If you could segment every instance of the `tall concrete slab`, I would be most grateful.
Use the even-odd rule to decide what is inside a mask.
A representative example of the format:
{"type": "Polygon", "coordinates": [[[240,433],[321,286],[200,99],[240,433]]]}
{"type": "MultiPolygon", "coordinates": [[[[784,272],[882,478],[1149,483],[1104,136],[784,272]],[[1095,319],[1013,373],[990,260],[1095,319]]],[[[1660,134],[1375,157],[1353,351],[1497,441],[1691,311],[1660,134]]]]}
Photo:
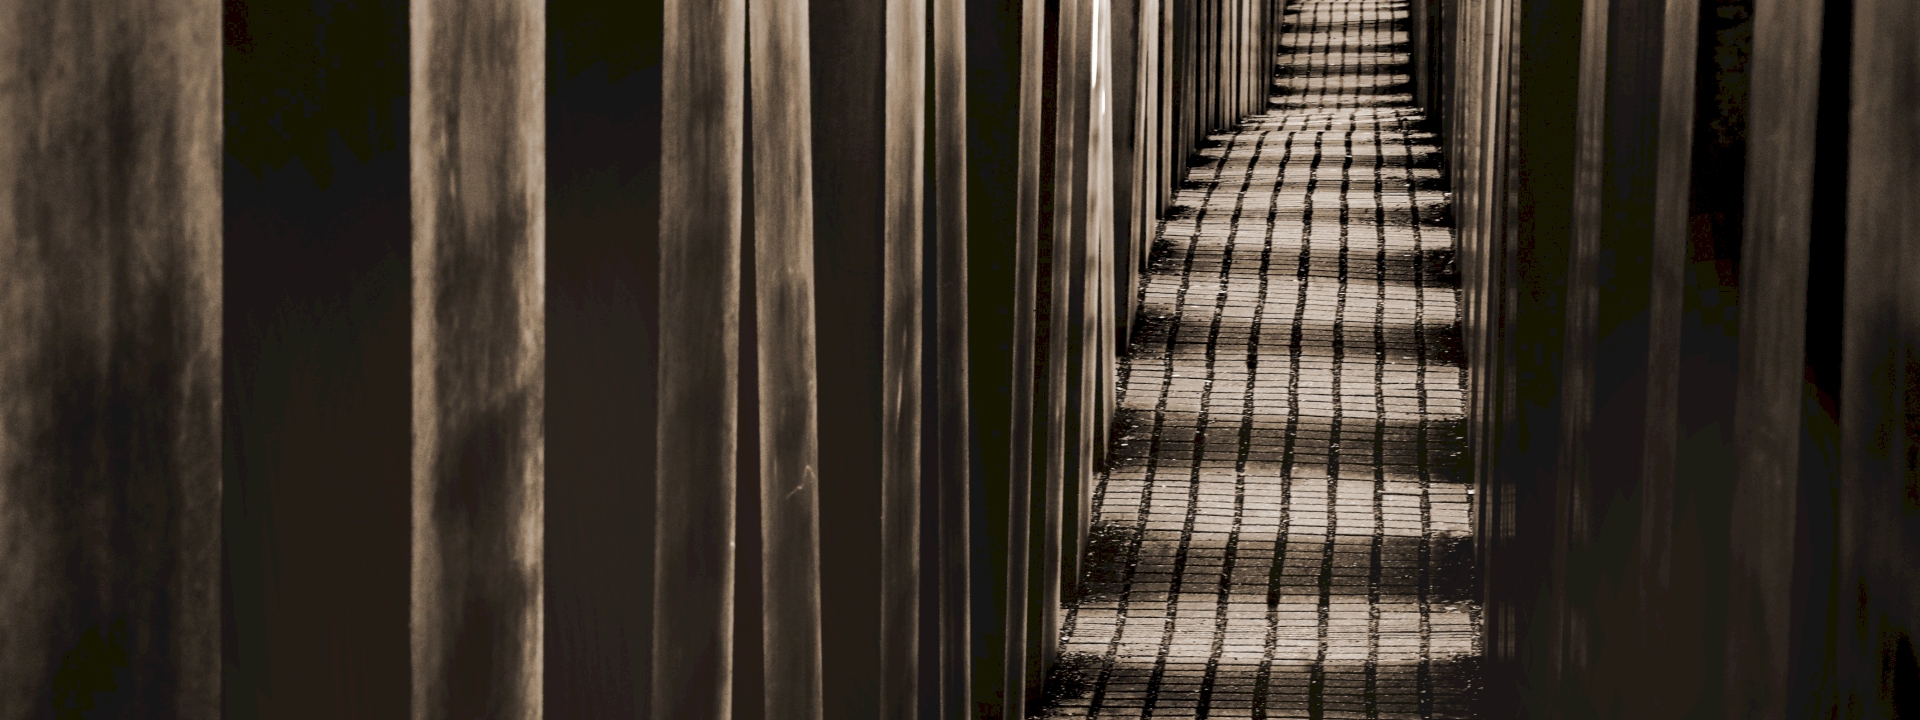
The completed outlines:
{"type": "Polygon", "coordinates": [[[0,10],[0,209],[0,326],[7,327],[0,368],[0,569],[0,716],[25,718],[98,711],[122,716],[212,718],[220,715],[221,389],[221,59],[218,5],[136,2],[116,5],[13,3],[0,10]]]}
{"type": "Polygon", "coordinates": [[[544,5],[527,2],[482,6],[414,0],[410,15],[410,139],[414,229],[412,249],[413,346],[412,717],[539,717],[543,707],[545,242],[544,5]]]}
{"type": "Polygon", "coordinates": [[[1752,84],[1742,272],[1738,390],[1734,438],[1738,453],[1730,508],[1725,705],[1729,717],[1789,718],[1789,689],[1797,682],[1791,669],[1795,545],[1809,540],[1795,533],[1802,482],[1801,439],[1808,394],[1805,376],[1812,205],[1821,68],[1822,5],[1756,0],[1753,10],[1752,84]]]}
{"type": "Polygon", "coordinates": [[[1920,254],[1912,246],[1920,225],[1912,210],[1920,199],[1920,98],[1920,46],[1911,41],[1920,26],[1920,9],[1908,3],[1858,0],[1853,6],[1844,301],[1837,500],[1839,621],[1836,634],[1836,704],[1843,712],[1876,718],[1905,717],[1920,711],[1920,580],[1911,559],[1920,542],[1920,284],[1920,254]]]}
{"type": "MultiPolygon", "coordinates": [[[[754,2],[748,3],[751,196],[752,338],[752,366],[745,371],[757,388],[753,393],[758,467],[750,469],[759,482],[747,492],[757,494],[758,517],[743,517],[740,522],[758,525],[758,579],[761,634],[758,638],[761,708],[735,707],[737,718],[757,710],[766,718],[820,719],[823,711],[819,489],[819,409],[816,338],[813,164],[808,5],[804,2],[754,2]]],[[[736,690],[749,688],[744,675],[736,683],[736,690]]]]}
{"type": "Polygon", "coordinates": [[[660,204],[660,312],[656,457],[650,715],[656,718],[728,718],[732,716],[734,583],[737,482],[741,269],[744,186],[746,9],[742,0],[700,4],[667,0],[663,20],[660,204]]]}
{"type": "Polygon", "coordinates": [[[814,206],[815,292],[819,365],[820,435],[821,571],[825,714],[829,717],[899,717],[918,707],[919,560],[923,231],[926,106],[926,8],[924,2],[863,3],[823,0],[810,5],[813,159],[814,206]]]}

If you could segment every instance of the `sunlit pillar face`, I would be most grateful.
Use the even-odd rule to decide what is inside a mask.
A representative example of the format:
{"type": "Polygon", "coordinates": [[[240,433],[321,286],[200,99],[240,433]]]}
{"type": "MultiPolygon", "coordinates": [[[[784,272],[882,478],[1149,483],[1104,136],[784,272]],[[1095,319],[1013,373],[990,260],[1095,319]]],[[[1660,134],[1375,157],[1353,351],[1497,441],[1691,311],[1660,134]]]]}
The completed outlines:
{"type": "Polygon", "coordinates": [[[1092,56],[1092,69],[1090,75],[1090,82],[1093,88],[1099,88],[1099,74],[1102,56],[1100,45],[1101,12],[1104,4],[1098,0],[1092,3],[1093,11],[1093,32],[1091,52],[1092,56]]]}
{"type": "Polygon", "coordinates": [[[1094,0],[1093,5],[1093,27],[1091,47],[1092,55],[1090,78],[1092,92],[1099,100],[1097,117],[1104,117],[1108,110],[1108,101],[1104,86],[1100,81],[1100,71],[1102,67],[1104,56],[1102,52],[1101,41],[1105,34],[1104,13],[1107,9],[1107,0],[1094,0]]]}

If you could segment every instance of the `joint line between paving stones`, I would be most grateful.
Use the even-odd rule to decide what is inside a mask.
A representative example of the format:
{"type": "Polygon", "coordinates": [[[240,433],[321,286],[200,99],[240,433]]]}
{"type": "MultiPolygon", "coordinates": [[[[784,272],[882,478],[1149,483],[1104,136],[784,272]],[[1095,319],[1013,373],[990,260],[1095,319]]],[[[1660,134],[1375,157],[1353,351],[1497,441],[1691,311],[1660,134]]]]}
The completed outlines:
{"type": "MultiPolygon", "coordinates": [[[[1261,662],[1257,670],[1250,711],[1256,720],[1265,720],[1271,685],[1271,670],[1277,639],[1277,600],[1280,576],[1290,518],[1287,487],[1290,482],[1294,427],[1298,419],[1297,384],[1300,343],[1300,312],[1304,310],[1304,302],[1298,302],[1292,326],[1288,383],[1289,424],[1282,440],[1283,446],[1280,481],[1282,490],[1279,514],[1270,560],[1266,601],[1266,634],[1261,662]]],[[[1260,334],[1260,322],[1263,317],[1268,293],[1275,228],[1278,224],[1280,190],[1286,185],[1286,169],[1291,162],[1295,134],[1289,130],[1270,198],[1261,269],[1259,299],[1256,305],[1252,346],[1249,350],[1248,365],[1249,379],[1247,409],[1250,428],[1254,390],[1258,375],[1257,353],[1260,334]]],[[[1305,243],[1303,241],[1303,270],[1298,283],[1304,292],[1305,243]]],[[[1245,456],[1243,443],[1242,470],[1245,456]]]]}
{"type": "Polygon", "coordinates": [[[1385,442],[1386,426],[1385,377],[1386,357],[1385,320],[1387,264],[1383,172],[1379,121],[1375,119],[1373,136],[1374,148],[1373,192],[1376,239],[1376,297],[1373,327],[1376,363],[1374,377],[1375,390],[1374,483],[1372,502],[1374,533],[1371,545],[1369,588],[1369,654],[1367,665],[1366,713],[1370,719],[1379,716],[1380,610],[1385,526],[1383,503],[1385,491],[1385,442]]]}
{"type": "Polygon", "coordinates": [[[1316,656],[1309,685],[1308,716],[1316,719],[1324,717],[1326,701],[1327,662],[1330,651],[1332,578],[1338,543],[1338,488],[1341,471],[1344,427],[1343,368],[1345,361],[1345,331],[1350,253],[1348,194],[1351,186],[1352,142],[1353,129],[1349,126],[1344,135],[1344,151],[1338,200],[1338,259],[1332,344],[1331,393],[1332,412],[1326,487],[1326,528],[1320,575],[1316,656]]]}

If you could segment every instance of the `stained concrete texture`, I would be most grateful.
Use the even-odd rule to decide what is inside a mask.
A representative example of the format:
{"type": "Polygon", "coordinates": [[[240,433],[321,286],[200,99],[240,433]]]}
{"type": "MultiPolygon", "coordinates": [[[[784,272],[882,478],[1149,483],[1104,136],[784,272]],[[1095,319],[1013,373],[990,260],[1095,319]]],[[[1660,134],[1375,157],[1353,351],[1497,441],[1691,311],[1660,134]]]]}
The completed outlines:
{"type": "Polygon", "coordinates": [[[1050,684],[1046,717],[1467,718],[1475,690],[1479,618],[1471,558],[1470,488],[1462,466],[1464,403],[1453,253],[1433,136],[1422,130],[1410,89],[1406,1],[1294,0],[1286,8],[1274,92],[1267,111],[1212,139],[1163,222],[1142,290],[1137,331],[1120,373],[1120,420],[1106,473],[1097,490],[1084,593],[1063,609],[1062,661],[1050,684]]]}

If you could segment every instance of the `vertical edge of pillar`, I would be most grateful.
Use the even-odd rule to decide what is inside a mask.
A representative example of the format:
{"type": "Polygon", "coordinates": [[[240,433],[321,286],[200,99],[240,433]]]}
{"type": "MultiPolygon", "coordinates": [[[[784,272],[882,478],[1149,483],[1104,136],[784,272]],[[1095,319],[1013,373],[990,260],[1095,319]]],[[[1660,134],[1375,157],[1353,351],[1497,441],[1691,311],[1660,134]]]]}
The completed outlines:
{"type": "Polygon", "coordinates": [[[1481,455],[1476,461],[1476,546],[1485,596],[1483,713],[1488,718],[1553,713],[1558,696],[1556,628],[1567,543],[1553,523],[1516,523],[1518,518],[1559,518],[1567,504],[1560,471],[1562,447],[1564,394],[1583,381],[1561,364],[1574,350],[1561,340],[1577,282],[1569,277],[1578,190],[1591,185],[1579,143],[1592,132],[1593,100],[1568,101],[1598,88],[1579,82],[1596,39],[1585,37],[1590,6],[1582,0],[1486,3],[1475,34],[1477,65],[1466,70],[1475,78],[1476,146],[1482,148],[1476,176],[1458,194],[1472,206],[1459,213],[1467,235],[1478,234],[1483,261],[1481,350],[1470,369],[1481,389],[1481,455]]]}
{"type": "Polygon", "coordinates": [[[1090,95],[1092,2],[1073,0],[1059,5],[1054,169],[1052,188],[1054,231],[1052,236],[1050,304],[1046,317],[1047,346],[1044,352],[1047,371],[1045,472],[1035,495],[1035,525],[1039,540],[1032,544],[1028,673],[1029,705],[1038,700],[1055,657],[1059,626],[1059,607],[1068,552],[1069,496],[1082,469],[1085,415],[1083,409],[1087,327],[1085,320],[1090,222],[1094,219],[1090,199],[1090,95]]]}
{"type": "Polygon", "coordinates": [[[657,447],[674,451],[657,453],[654,555],[651,718],[723,718],[731,716],[732,638],[739,335],[740,310],[745,72],[745,0],[704,3],[666,0],[663,28],[660,266],[660,349],[657,447]]]}
{"type": "Polygon", "coordinates": [[[1094,118],[1098,112],[1093,91],[1098,4],[1089,1],[1061,5],[1058,123],[1056,127],[1055,227],[1048,366],[1051,379],[1047,476],[1042,503],[1042,540],[1033,547],[1038,552],[1034,610],[1038,622],[1030,631],[1035,658],[1029,658],[1030,706],[1036,701],[1057,658],[1062,600],[1079,557],[1074,554],[1077,497],[1083,486],[1090,452],[1089,384],[1095,359],[1092,349],[1098,331],[1091,314],[1096,284],[1093,267],[1099,220],[1094,118]]]}
{"type": "Polygon", "coordinates": [[[542,710],[544,407],[544,4],[529,0],[485,8],[435,0],[413,0],[411,18],[411,164],[414,205],[413,276],[414,338],[413,572],[413,718],[468,717],[489,707],[536,719],[542,710]]]}
{"type": "Polygon", "coordinates": [[[1429,83],[1434,70],[1430,50],[1432,39],[1427,27],[1431,6],[1438,0],[1409,0],[1409,13],[1410,45],[1412,64],[1412,83],[1414,95],[1414,105],[1431,113],[1430,107],[1432,100],[1429,83]]]}
{"type": "MultiPolygon", "coordinates": [[[[1579,25],[1577,70],[1568,77],[1575,83],[1571,157],[1557,157],[1572,170],[1566,240],[1547,232],[1513,240],[1520,247],[1531,245],[1535,253],[1564,242],[1566,265],[1563,295],[1565,339],[1558,354],[1558,378],[1534,376],[1538,393],[1558,382],[1557,405],[1541,411],[1532,423],[1554,444],[1534,446],[1514,482],[1551,486],[1551,516],[1556,519],[1536,542],[1550,543],[1543,566],[1549,569],[1542,587],[1512,587],[1516,603],[1536,594],[1547,598],[1532,610],[1534,628],[1508,642],[1516,643],[1519,676],[1508,681],[1539,690],[1526,706],[1530,714],[1569,704],[1567,662],[1591,649],[1584,636],[1594,623],[1592,597],[1571,593],[1577,575],[1597,569],[1593,558],[1593,473],[1589,434],[1594,426],[1596,359],[1603,289],[1597,275],[1607,241],[1603,200],[1608,167],[1607,114],[1610,109],[1610,0],[1584,0],[1579,25]]],[[[1537,334],[1517,339],[1516,355],[1541,355],[1530,347],[1549,349],[1553,308],[1544,302],[1529,327],[1537,334]]],[[[1622,442],[1638,456],[1640,439],[1644,400],[1637,409],[1629,400],[1622,442]]],[[[1635,463],[1615,462],[1609,467],[1638,469],[1635,463]]],[[[1538,264],[1549,272],[1556,265],[1551,258],[1538,264]]],[[[1523,36],[1523,44],[1543,43],[1543,39],[1523,36]]],[[[1518,301],[1518,313],[1526,313],[1526,300],[1518,301]]],[[[1531,288],[1514,288],[1525,298],[1531,288]]],[[[1602,482],[1626,482],[1609,476],[1602,482]]],[[[1618,687],[1610,683],[1598,695],[1618,687]]]]}
{"type": "Polygon", "coordinates": [[[1031,378],[1033,251],[1038,220],[1037,162],[1040,149],[1038,102],[1041,78],[1043,3],[1037,0],[1008,4],[986,0],[966,0],[965,110],[967,373],[969,443],[967,492],[968,534],[969,705],[963,714],[978,719],[1014,716],[1007,704],[1020,701],[1017,668],[1024,637],[1024,600],[1014,593],[1018,578],[1024,575],[1024,504],[1013,499],[1025,491],[1031,434],[1027,417],[1031,378]]]}
{"type": "MultiPolygon", "coordinates": [[[[212,719],[222,715],[223,455],[223,241],[222,151],[222,57],[219,34],[208,26],[218,18],[210,4],[167,5],[158,28],[172,36],[174,67],[162,69],[154,62],[156,84],[179,83],[172,111],[178,114],[161,137],[176,143],[178,174],[159,182],[172,185],[179,208],[155,214],[173,219],[180,259],[178,304],[156,303],[161,307],[178,308],[181,318],[155,318],[157,326],[171,329],[181,357],[170,359],[176,369],[172,426],[168,428],[174,456],[169,472],[178,506],[173,540],[179,544],[168,591],[173,607],[167,620],[177,632],[171,653],[178,685],[172,704],[175,717],[212,719]]],[[[155,192],[153,186],[131,185],[140,194],[155,192]]]]}
{"type": "MultiPolygon", "coordinates": [[[[1620,626],[1638,633],[1630,670],[1596,663],[1590,667],[1625,678],[1645,674],[1650,692],[1611,687],[1604,690],[1638,696],[1621,699],[1621,707],[1652,710],[1689,690],[1685,685],[1700,681],[1692,671],[1706,671],[1714,659],[1703,656],[1700,635],[1707,617],[1688,618],[1690,608],[1683,595],[1705,576],[1704,568],[1671,574],[1662,568],[1683,569],[1699,557],[1675,545],[1702,509],[1693,507],[1694,518],[1680,516],[1689,510],[1679,502],[1692,489],[1675,487],[1682,421],[1683,403],[1696,400],[1694,388],[1682,389],[1682,348],[1688,324],[1682,316],[1690,262],[1693,134],[1698,2],[1675,0],[1656,3],[1639,14],[1653,21],[1629,30],[1657,49],[1659,62],[1638,79],[1638,94],[1649,99],[1635,109],[1648,117],[1651,132],[1640,138],[1652,162],[1644,174],[1652,184],[1647,231],[1646,301],[1648,324],[1645,352],[1645,414],[1640,441],[1642,460],[1636,485],[1642,501],[1638,514],[1639,532],[1635,574],[1641,601],[1632,617],[1620,626]],[[1689,658],[1691,667],[1682,667],[1674,658],[1689,658]]],[[[1688,485],[1702,485],[1711,468],[1689,472],[1688,485]]],[[[1605,634],[1614,629],[1602,626],[1594,629],[1605,634]]],[[[1603,694],[1596,702],[1614,701],[1603,694]]],[[[1594,446],[1606,447],[1597,435],[1594,446]]]]}
{"type": "Polygon", "coordinates": [[[1115,316],[1118,334],[1124,338],[1130,330],[1133,312],[1132,294],[1126,291],[1135,285],[1137,277],[1133,271],[1144,233],[1139,211],[1141,206],[1142,162],[1141,141],[1146,113],[1141,50],[1143,0],[1114,0],[1111,4],[1112,12],[1110,38],[1107,66],[1112,76],[1110,95],[1111,116],[1115,134],[1113,145],[1116,165],[1112,184],[1116,199],[1113,205],[1113,251],[1119,261],[1113,263],[1111,280],[1117,291],[1115,301],[1104,311],[1115,316]]]}
{"type": "MultiPolygon", "coordinates": [[[[1125,329],[1131,319],[1131,306],[1121,288],[1131,284],[1126,271],[1132,251],[1121,253],[1121,212],[1131,221],[1138,196],[1138,177],[1132,173],[1137,153],[1137,119],[1141,98],[1131,91],[1125,100],[1129,116],[1123,121],[1118,113],[1109,111],[1102,114],[1102,140],[1099,145],[1101,194],[1103,199],[1099,270],[1101,293],[1097,307],[1102,329],[1097,351],[1093,445],[1082,495],[1076,561],[1085,556],[1093,522],[1093,499],[1107,463],[1116,393],[1118,358],[1125,329]],[[1122,155],[1118,144],[1123,124],[1129,139],[1128,152],[1122,155]],[[1127,192],[1121,193],[1118,179],[1123,172],[1129,174],[1127,192]]],[[[1136,16],[1121,21],[1108,13],[1100,29],[1103,48],[1118,45],[1116,27],[1123,27],[1129,49],[1129,73],[1125,76],[1111,72],[1103,75],[1099,107],[1116,108],[1123,101],[1116,96],[1121,85],[1137,85],[1137,1],[1134,8],[1136,16]]],[[[1137,223],[1127,222],[1127,247],[1137,247],[1137,223]]],[[[1072,595],[1076,604],[1081,594],[1077,582],[1072,595]]]]}
{"type": "Polygon", "coordinates": [[[1157,189],[1161,212],[1165,212],[1173,203],[1176,184],[1184,177],[1185,157],[1183,145],[1185,135],[1183,130],[1184,114],[1182,108],[1189,84],[1185,77],[1187,33],[1185,29],[1187,9],[1192,0],[1160,0],[1162,8],[1162,118],[1162,132],[1160,185],[1157,189]]]}

